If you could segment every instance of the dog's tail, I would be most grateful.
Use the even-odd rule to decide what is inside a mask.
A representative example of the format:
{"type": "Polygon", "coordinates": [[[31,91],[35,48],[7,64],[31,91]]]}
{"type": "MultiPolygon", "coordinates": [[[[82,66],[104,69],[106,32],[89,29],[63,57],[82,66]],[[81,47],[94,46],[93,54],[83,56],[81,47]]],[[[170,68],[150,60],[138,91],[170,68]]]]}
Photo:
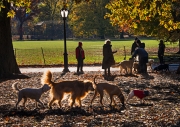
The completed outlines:
{"type": "Polygon", "coordinates": [[[95,80],[98,75],[95,75],[94,80],[94,84],[97,85],[97,82],[96,84],[95,80]]]}
{"type": "Polygon", "coordinates": [[[47,84],[51,86],[53,84],[52,79],[52,74],[50,70],[47,70],[47,72],[46,70],[42,76],[41,81],[42,84],[47,84]]]}
{"type": "Polygon", "coordinates": [[[16,91],[19,91],[18,85],[17,87],[18,82],[16,82],[12,84],[12,89],[16,91]]]}

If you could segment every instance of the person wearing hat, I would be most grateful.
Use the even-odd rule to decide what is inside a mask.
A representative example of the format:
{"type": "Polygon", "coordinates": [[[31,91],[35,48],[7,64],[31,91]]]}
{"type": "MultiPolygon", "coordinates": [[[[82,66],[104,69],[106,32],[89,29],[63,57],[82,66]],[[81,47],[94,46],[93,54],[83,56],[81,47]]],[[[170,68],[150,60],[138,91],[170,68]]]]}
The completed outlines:
{"type": "Polygon", "coordinates": [[[79,42],[78,45],[78,47],[76,47],[76,51],[74,52],[76,52],[77,66],[77,73],[84,73],[83,70],[83,66],[84,62],[83,62],[85,58],[85,54],[83,49],[82,46],[82,42],[79,42]]]}
{"type": "Polygon", "coordinates": [[[107,70],[108,72],[108,76],[110,76],[110,67],[115,64],[115,62],[113,54],[117,52],[118,51],[112,51],[111,46],[112,48],[111,42],[108,38],[106,41],[105,39],[105,44],[103,46],[103,58],[102,65],[102,69],[104,69],[104,75],[107,76],[107,70]]]}

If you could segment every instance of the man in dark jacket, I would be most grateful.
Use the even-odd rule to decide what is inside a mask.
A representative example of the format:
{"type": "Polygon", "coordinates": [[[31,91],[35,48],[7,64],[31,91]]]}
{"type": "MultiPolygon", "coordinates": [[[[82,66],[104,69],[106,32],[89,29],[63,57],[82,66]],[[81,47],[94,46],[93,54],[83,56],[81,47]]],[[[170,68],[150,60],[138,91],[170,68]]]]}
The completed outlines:
{"type": "Polygon", "coordinates": [[[165,46],[163,40],[160,40],[158,51],[158,56],[160,63],[160,64],[164,64],[163,55],[164,57],[165,46]]]}
{"type": "Polygon", "coordinates": [[[110,67],[115,64],[115,62],[113,54],[117,52],[118,51],[114,51],[114,53],[111,48],[112,47],[111,42],[110,40],[106,40],[104,45],[103,46],[103,58],[102,65],[102,69],[106,70],[104,72],[106,76],[107,74],[107,69],[108,71],[108,76],[110,76],[110,67]]]}
{"type": "Polygon", "coordinates": [[[132,56],[132,58],[136,57],[138,54],[139,58],[139,73],[147,73],[147,67],[146,63],[148,63],[148,54],[144,48],[146,47],[144,47],[145,45],[146,44],[142,45],[141,45],[140,41],[137,41],[137,43],[140,47],[136,49],[132,56]]]}
{"type": "Polygon", "coordinates": [[[136,37],[132,45],[131,50],[131,55],[132,55],[137,47],[138,47],[137,42],[138,38],[136,37]]]}
{"type": "Polygon", "coordinates": [[[75,53],[76,52],[77,66],[77,73],[79,73],[79,69],[80,69],[80,73],[84,73],[83,70],[83,62],[85,58],[85,54],[83,49],[82,46],[82,42],[79,42],[78,44],[78,48],[77,46],[75,53]]]}

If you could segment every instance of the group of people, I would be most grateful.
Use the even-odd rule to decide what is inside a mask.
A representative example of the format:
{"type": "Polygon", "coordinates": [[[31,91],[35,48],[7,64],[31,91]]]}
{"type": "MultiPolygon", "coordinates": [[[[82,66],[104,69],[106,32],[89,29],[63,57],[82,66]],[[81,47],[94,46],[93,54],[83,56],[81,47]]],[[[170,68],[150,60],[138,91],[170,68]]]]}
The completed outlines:
{"type": "Polygon", "coordinates": [[[138,69],[138,73],[147,73],[147,67],[146,63],[148,63],[148,54],[146,50],[145,49],[145,43],[141,43],[141,41],[137,38],[135,38],[135,40],[133,44],[132,45],[131,52],[132,58],[134,58],[138,57],[138,59],[136,59],[139,63],[138,69]]]}
{"type": "MultiPolygon", "coordinates": [[[[131,51],[132,58],[139,56],[138,57],[139,65],[138,69],[138,73],[147,73],[147,64],[145,63],[148,63],[148,54],[146,50],[145,49],[145,43],[141,43],[141,42],[136,36],[134,43],[132,44],[131,51]]],[[[160,64],[164,64],[164,62],[163,58],[165,49],[165,45],[163,40],[160,40],[159,46],[158,49],[158,56],[160,64]]]]}
{"type": "MultiPolygon", "coordinates": [[[[135,59],[139,61],[138,73],[147,73],[147,69],[148,57],[149,57],[147,51],[145,49],[145,43],[142,43],[136,36],[134,43],[132,44],[131,51],[131,58],[137,58],[139,59],[135,59]]],[[[102,65],[102,69],[104,69],[104,75],[106,76],[110,76],[110,67],[115,64],[115,62],[113,54],[117,52],[117,49],[116,51],[112,51],[112,49],[111,40],[107,39],[106,41],[105,39],[105,44],[103,46],[103,56],[102,65]]],[[[83,73],[83,62],[85,58],[85,54],[83,49],[82,46],[82,42],[79,42],[75,52],[76,52],[77,66],[77,73],[83,73]]],[[[160,40],[158,51],[158,56],[160,63],[160,64],[164,64],[163,58],[165,49],[165,46],[163,40],[160,40]]]]}

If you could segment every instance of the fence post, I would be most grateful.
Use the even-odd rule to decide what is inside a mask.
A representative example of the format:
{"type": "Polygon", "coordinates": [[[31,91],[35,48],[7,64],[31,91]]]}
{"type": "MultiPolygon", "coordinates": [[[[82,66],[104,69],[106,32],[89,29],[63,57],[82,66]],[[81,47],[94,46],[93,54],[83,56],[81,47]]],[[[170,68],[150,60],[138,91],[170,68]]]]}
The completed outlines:
{"type": "Polygon", "coordinates": [[[124,45],[124,60],[126,60],[126,50],[124,45]]]}
{"type": "Polygon", "coordinates": [[[16,59],[16,48],[14,48],[14,53],[16,59]]]}
{"type": "Polygon", "coordinates": [[[43,52],[43,48],[41,47],[42,54],[44,62],[44,65],[46,65],[45,62],[44,53],[43,52]]]}

